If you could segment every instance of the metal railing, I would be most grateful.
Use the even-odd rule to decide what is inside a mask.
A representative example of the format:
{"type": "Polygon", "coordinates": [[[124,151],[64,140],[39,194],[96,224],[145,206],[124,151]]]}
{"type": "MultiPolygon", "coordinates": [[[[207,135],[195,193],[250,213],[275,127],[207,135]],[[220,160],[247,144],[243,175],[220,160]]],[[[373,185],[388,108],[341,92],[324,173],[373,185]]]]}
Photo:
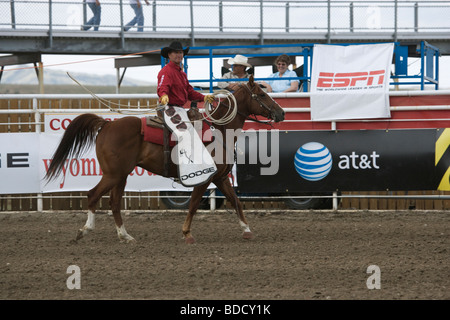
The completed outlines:
{"type": "MultiPolygon", "coordinates": [[[[80,95],[76,94],[67,95],[63,94],[56,95],[52,94],[28,94],[24,95],[10,94],[1,94],[0,99],[0,133],[23,132],[44,132],[43,114],[48,113],[83,113],[88,112],[103,113],[111,111],[87,94],[80,95]]],[[[76,210],[82,209],[83,201],[87,197],[81,192],[73,192],[69,195],[41,194],[0,195],[0,201],[7,202],[19,199],[24,199],[25,203],[20,205],[20,209],[42,211],[44,201],[51,201],[44,210],[53,210],[52,201],[66,200],[75,203],[70,207],[76,210]]],[[[381,119],[375,121],[396,122],[418,122],[423,121],[440,122],[445,121],[450,122],[450,105],[440,106],[392,106],[390,111],[443,111],[443,116],[438,118],[414,119],[403,118],[381,119]]],[[[133,110],[137,107],[143,110],[148,110],[147,106],[152,105],[156,98],[156,94],[113,94],[111,95],[98,95],[102,98],[114,101],[118,101],[133,110]]],[[[398,195],[390,193],[385,195],[362,194],[332,195],[333,200],[349,198],[372,198],[440,200],[450,200],[450,195],[446,193],[428,195],[420,194],[412,194],[398,195]]],[[[132,201],[139,202],[138,207],[141,208],[141,202],[149,203],[151,199],[158,199],[162,197],[158,194],[150,192],[138,193],[134,192],[126,192],[124,196],[124,210],[130,209],[132,201]]],[[[279,93],[270,95],[275,99],[292,98],[308,98],[310,93],[279,93]]],[[[268,201],[284,199],[283,196],[269,197],[240,196],[242,200],[268,201]]],[[[391,92],[391,95],[400,96],[425,95],[430,93],[422,91],[406,91],[404,92],[391,92]]],[[[310,112],[310,108],[285,108],[286,113],[310,112]]],[[[317,198],[330,198],[330,196],[316,195],[309,195],[305,196],[290,196],[290,198],[302,199],[317,198]]],[[[450,95],[450,91],[436,91],[434,95],[450,95]]],[[[100,210],[109,210],[108,206],[100,204],[100,210]]],[[[336,122],[330,122],[330,129],[336,126],[336,122]]],[[[303,120],[294,120],[284,121],[295,123],[303,120]]],[[[215,200],[216,196],[213,193],[210,198],[215,200]]]]}
{"type": "MultiPolygon", "coordinates": [[[[399,33],[408,33],[412,35],[421,32],[428,32],[444,34],[450,31],[450,1],[405,1],[401,0],[391,1],[343,1],[339,0],[311,1],[248,0],[244,2],[238,1],[176,0],[158,1],[154,0],[147,6],[143,0],[143,27],[145,32],[186,32],[190,34],[192,45],[195,45],[196,35],[202,33],[258,33],[262,45],[266,36],[273,34],[281,34],[286,37],[302,34],[324,34],[329,43],[336,34],[345,33],[349,35],[361,33],[369,34],[380,33],[388,33],[392,35],[392,40],[397,41],[399,33]]],[[[0,29],[20,30],[24,29],[47,30],[51,42],[53,30],[79,30],[92,16],[92,12],[84,1],[48,0],[50,1],[0,0],[0,29]]],[[[119,32],[124,36],[126,26],[136,15],[127,0],[109,1],[101,0],[101,20],[98,30],[119,32]]],[[[130,31],[138,31],[136,25],[130,31]]]]}
{"type": "MultiPolygon", "coordinates": [[[[274,59],[279,55],[284,53],[294,57],[300,57],[299,63],[302,68],[302,72],[296,77],[285,77],[277,79],[265,77],[255,77],[255,81],[282,80],[299,80],[302,85],[299,87],[299,91],[308,92],[309,88],[308,84],[311,80],[311,68],[314,52],[314,44],[279,44],[275,45],[247,45],[196,47],[191,47],[189,52],[207,52],[207,54],[202,54],[188,55],[184,57],[184,65],[185,71],[189,77],[188,68],[189,61],[197,59],[208,59],[209,71],[209,79],[189,79],[190,83],[194,84],[199,83],[208,83],[210,92],[213,92],[214,82],[226,82],[230,79],[222,79],[214,76],[212,67],[214,59],[221,59],[232,56],[232,54],[216,54],[216,52],[242,52],[249,58],[269,58],[274,59]],[[261,49],[272,53],[254,53],[261,49]]],[[[393,86],[419,85],[421,90],[425,90],[425,85],[433,85],[435,90],[439,90],[439,62],[440,52],[438,48],[429,44],[425,41],[421,41],[417,47],[415,52],[419,55],[420,61],[420,69],[418,74],[413,75],[408,72],[408,56],[409,58],[408,46],[404,46],[396,41],[394,48],[394,71],[391,75],[391,80],[390,85],[393,86]]],[[[233,79],[233,81],[248,81],[247,77],[239,79],[233,79]]],[[[162,58],[162,67],[166,64],[162,58]]]]}

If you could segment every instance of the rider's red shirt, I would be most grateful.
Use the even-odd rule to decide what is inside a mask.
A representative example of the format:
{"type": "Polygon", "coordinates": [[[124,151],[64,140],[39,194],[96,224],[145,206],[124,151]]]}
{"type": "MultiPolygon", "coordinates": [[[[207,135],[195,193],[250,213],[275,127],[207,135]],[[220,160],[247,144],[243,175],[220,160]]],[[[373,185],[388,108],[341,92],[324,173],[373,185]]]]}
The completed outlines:
{"type": "Polygon", "coordinates": [[[186,73],[176,64],[171,61],[167,65],[162,68],[158,75],[158,80],[157,93],[159,97],[161,97],[166,94],[168,95],[169,99],[169,104],[177,105],[178,106],[182,106],[189,100],[196,100],[203,101],[204,95],[194,90],[194,88],[189,84],[186,73]]]}

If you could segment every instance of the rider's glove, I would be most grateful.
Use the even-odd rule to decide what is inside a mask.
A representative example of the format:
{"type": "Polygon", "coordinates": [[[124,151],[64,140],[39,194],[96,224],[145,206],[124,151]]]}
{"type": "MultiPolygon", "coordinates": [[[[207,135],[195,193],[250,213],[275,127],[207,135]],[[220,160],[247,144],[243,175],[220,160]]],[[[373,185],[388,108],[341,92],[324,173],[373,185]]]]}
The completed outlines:
{"type": "Polygon", "coordinates": [[[163,95],[160,99],[160,103],[163,105],[167,105],[169,101],[169,99],[168,95],[163,95]]]}
{"type": "Polygon", "coordinates": [[[204,100],[204,102],[207,102],[211,104],[213,103],[215,99],[213,95],[205,95],[204,100]]]}

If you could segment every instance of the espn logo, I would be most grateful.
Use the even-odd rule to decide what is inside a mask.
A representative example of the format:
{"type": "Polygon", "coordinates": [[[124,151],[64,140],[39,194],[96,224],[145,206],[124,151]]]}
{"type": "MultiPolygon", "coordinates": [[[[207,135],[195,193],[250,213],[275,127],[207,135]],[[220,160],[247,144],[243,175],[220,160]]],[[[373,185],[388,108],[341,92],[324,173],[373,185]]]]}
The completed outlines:
{"type": "Polygon", "coordinates": [[[385,70],[374,70],[376,71],[362,72],[339,73],[319,72],[319,78],[317,84],[317,88],[344,87],[369,86],[374,85],[382,85],[384,82],[385,70]]]}

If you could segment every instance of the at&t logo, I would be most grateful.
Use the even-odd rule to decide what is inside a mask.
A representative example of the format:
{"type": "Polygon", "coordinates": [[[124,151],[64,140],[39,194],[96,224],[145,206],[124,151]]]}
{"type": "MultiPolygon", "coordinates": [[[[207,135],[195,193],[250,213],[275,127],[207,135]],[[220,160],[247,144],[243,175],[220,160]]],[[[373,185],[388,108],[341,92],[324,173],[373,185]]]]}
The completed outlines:
{"type": "Polygon", "coordinates": [[[317,181],[322,179],[326,177],[331,170],[332,166],[332,157],[330,152],[327,147],[317,142],[310,142],[303,145],[297,150],[294,161],[296,171],[298,172],[301,177],[309,181],[317,181]]]}

